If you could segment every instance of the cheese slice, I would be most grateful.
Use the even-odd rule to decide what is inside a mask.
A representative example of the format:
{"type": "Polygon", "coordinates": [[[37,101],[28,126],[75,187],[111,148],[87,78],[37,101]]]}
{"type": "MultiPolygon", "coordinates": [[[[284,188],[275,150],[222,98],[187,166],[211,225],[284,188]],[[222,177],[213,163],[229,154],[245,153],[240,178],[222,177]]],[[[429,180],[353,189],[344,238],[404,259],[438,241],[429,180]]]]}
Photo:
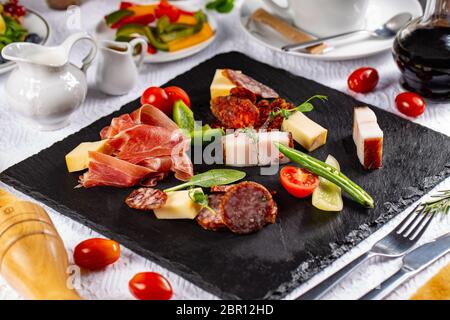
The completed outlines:
{"type": "Polygon", "coordinates": [[[223,73],[223,69],[217,69],[211,85],[210,88],[211,96],[211,100],[217,97],[222,96],[227,96],[229,95],[232,88],[236,87],[236,85],[231,82],[223,73]]]}
{"type": "MultiPolygon", "coordinates": [[[[189,196],[189,192],[193,192],[194,191],[185,190],[179,191],[169,192],[167,201],[164,207],[157,209],[153,210],[155,215],[158,219],[195,219],[201,209],[201,206],[194,202],[192,200],[189,196]]],[[[202,188],[198,188],[193,190],[202,192],[202,188]]]]}
{"type": "Polygon", "coordinates": [[[288,119],[284,119],[282,126],[282,131],[291,132],[293,139],[297,142],[303,147],[310,152],[318,148],[326,143],[327,135],[327,129],[324,128],[310,119],[305,115],[301,112],[297,111],[290,115],[288,119]]]}
{"type": "Polygon", "coordinates": [[[106,154],[110,154],[113,152],[113,148],[107,143],[107,140],[101,140],[103,141],[91,142],[86,142],[82,143],[65,156],[67,168],[69,172],[74,172],[84,170],[88,168],[89,162],[89,152],[93,151],[106,154]]]}

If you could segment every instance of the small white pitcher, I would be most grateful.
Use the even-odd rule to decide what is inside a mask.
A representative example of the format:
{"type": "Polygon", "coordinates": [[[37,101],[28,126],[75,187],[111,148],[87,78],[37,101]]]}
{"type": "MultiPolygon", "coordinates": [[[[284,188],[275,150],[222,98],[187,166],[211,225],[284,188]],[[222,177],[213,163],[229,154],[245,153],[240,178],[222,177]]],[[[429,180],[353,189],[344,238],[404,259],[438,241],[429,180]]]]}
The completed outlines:
{"type": "Polygon", "coordinates": [[[96,55],[97,47],[92,37],[83,31],[69,36],[60,46],[48,47],[30,43],[13,43],[5,46],[1,55],[6,59],[16,62],[18,66],[11,74],[6,82],[5,88],[6,96],[10,108],[43,130],[55,130],[66,126],[70,115],[84,102],[88,88],[85,72],[91,64],[96,55]],[[89,53],[83,60],[82,66],[79,68],[69,62],[70,53],[74,45],[81,40],[89,40],[92,47],[89,53]]]}
{"type": "Polygon", "coordinates": [[[142,38],[136,38],[129,42],[120,42],[104,40],[100,42],[99,46],[100,50],[100,60],[97,67],[96,80],[97,88],[104,93],[111,95],[122,95],[131,91],[138,81],[138,72],[141,67],[147,52],[148,45],[146,40],[142,38]],[[141,45],[141,51],[137,60],[134,60],[133,54],[137,45],[141,45]]]}

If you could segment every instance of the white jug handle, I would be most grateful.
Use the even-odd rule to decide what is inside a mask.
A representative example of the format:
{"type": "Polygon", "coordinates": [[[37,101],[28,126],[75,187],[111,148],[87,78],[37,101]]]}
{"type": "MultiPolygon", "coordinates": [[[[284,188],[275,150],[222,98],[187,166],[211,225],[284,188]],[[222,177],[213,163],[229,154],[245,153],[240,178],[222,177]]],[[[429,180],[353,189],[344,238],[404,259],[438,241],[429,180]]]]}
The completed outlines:
{"type": "Polygon", "coordinates": [[[79,41],[84,40],[88,40],[91,45],[91,49],[87,55],[82,61],[81,71],[86,72],[88,68],[89,68],[93,61],[96,56],[98,50],[97,45],[95,41],[88,33],[84,32],[80,32],[72,35],[67,38],[61,45],[65,50],[67,56],[69,56],[72,49],[75,44],[79,41]]]}
{"type": "Polygon", "coordinates": [[[287,0],[287,7],[283,7],[279,5],[272,0],[263,0],[263,2],[267,5],[278,15],[282,17],[286,17],[285,16],[290,14],[290,0],[287,0]]]}
{"type": "Polygon", "coordinates": [[[139,70],[141,67],[147,54],[148,47],[148,43],[147,42],[144,38],[140,37],[134,39],[129,42],[132,52],[133,53],[137,45],[141,45],[141,51],[138,59],[136,62],[137,69],[139,70]]]}

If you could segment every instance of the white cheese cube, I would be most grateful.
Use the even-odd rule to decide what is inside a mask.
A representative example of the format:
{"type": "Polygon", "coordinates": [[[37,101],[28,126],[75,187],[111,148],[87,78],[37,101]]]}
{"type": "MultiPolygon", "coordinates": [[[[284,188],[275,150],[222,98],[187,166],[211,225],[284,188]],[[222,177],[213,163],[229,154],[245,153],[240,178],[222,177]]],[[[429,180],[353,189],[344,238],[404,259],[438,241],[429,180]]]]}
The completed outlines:
{"type": "Polygon", "coordinates": [[[254,166],[258,166],[258,139],[257,135],[255,131],[245,132],[240,131],[236,131],[235,133],[226,135],[222,138],[224,151],[224,160],[226,165],[238,167],[254,166]]]}

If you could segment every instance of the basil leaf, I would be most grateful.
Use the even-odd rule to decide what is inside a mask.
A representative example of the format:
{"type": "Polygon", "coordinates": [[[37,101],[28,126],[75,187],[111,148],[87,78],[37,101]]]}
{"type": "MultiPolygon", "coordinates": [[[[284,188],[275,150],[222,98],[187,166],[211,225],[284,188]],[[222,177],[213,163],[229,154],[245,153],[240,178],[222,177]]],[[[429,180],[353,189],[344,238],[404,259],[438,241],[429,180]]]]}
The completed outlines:
{"type": "Polygon", "coordinates": [[[179,190],[186,189],[187,187],[196,186],[207,188],[217,185],[225,185],[230,184],[242,179],[246,176],[246,173],[238,170],[230,169],[213,169],[206,172],[199,174],[193,176],[190,181],[168,189],[163,191],[168,192],[179,190]]]}

